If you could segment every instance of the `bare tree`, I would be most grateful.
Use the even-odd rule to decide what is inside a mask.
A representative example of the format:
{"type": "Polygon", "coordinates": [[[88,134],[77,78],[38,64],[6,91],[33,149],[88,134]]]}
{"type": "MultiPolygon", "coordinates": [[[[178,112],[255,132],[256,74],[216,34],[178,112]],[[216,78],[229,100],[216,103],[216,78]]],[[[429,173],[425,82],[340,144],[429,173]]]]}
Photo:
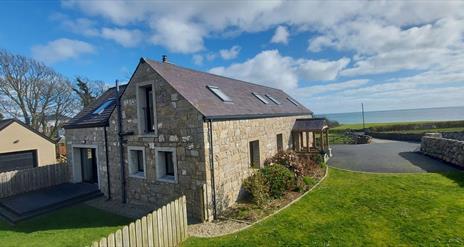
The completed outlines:
{"type": "Polygon", "coordinates": [[[57,124],[52,128],[47,128],[47,119],[55,117],[56,124],[62,116],[70,115],[74,113],[77,103],[76,99],[73,94],[71,83],[67,79],[50,68],[39,62],[29,58],[19,55],[12,54],[4,50],[0,50],[0,107],[9,115],[19,118],[24,118],[25,122],[33,128],[42,132],[50,137],[54,137],[59,126],[57,124]]]}
{"type": "Polygon", "coordinates": [[[80,99],[82,107],[86,107],[90,105],[96,98],[102,94],[105,89],[105,83],[101,81],[93,81],[81,76],[77,76],[76,79],[76,85],[73,89],[73,91],[77,94],[80,99]]]}

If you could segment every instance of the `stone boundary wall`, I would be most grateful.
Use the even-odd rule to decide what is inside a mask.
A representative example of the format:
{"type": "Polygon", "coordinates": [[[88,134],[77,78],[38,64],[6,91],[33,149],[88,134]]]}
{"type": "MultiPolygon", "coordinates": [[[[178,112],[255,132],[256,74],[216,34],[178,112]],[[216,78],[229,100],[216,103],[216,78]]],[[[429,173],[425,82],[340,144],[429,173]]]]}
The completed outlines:
{"type": "Polygon", "coordinates": [[[393,133],[375,132],[369,132],[367,134],[374,138],[385,139],[402,141],[419,142],[421,142],[421,137],[422,139],[423,134],[405,133],[393,133]]]}
{"type": "Polygon", "coordinates": [[[463,141],[464,141],[464,131],[460,132],[443,132],[441,133],[443,138],[452,139],[463,141]]]}
{"type": "Polygon", "coordinates": [[[464,141],[442,138],[433,136],[423,136],[421,144],[421,151],[426,155],[443,160],[452,164],[462,167],[464,167],[464,141]]]}
{"type": "MultiPolygon", "coordinates": [[[[422,133],[397,133],[377,132],[368,132],[370,133],[366,133],[374,138],[385,139],[403,141],[417,142],[421,142],[422,137],[426,134],[422,133]]],[[[464,132],[441,132],[443,138],[452,139],[454,139],[464,141],[464,132]]]]}

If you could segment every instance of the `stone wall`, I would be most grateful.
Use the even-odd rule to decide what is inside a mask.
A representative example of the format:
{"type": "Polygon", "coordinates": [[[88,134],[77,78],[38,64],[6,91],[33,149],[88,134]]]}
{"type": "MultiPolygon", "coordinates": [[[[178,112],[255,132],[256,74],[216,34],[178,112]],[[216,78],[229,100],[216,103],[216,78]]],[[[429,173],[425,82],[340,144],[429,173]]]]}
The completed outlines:
{"type": "Polygon", "coordinates": [[[421,144],[421,151],[425,154],[429,156],[441,159],[445,161],[459,166],[464,167],[464,141],[428,136],[423,136],[421,144]]]}
{"type": "Polygon", "coordinates": [[[424,134],[418,133],[419,134],[411,133],[395,133],[377,132],[368,132],[367,134],[374,138],[384,139],[393,140],[403,141],[416,142],[420,142],[423,135],[424,134]]]}
{"type": "MultiPolygon", "coordinates": [[[[218,121],[212,123],[213,147],[215,182],[216,186],[217,208],[219,213],[224,209],[236,202],[240,195],[242,183],[245,178],[252,174],[254,170],[250,165],[250,159],[249,142],[259,140],[260,161],[262,166],[265,159],[274,155],[277,151],[277,134],[283,134],[283,149],[292,148],[291,131],[296,119],[311,116],[300,116],[298,117],[281,117],[245,120],[218,121]]],[[[206,146],[206,163],[210,166],[209,157],[208,124],[204,122],[204,135],[206,146]]],[[[208,174],[207,179],[209,188],[211,188],[210,172],[208,168],[208,174]]]]}
{"type": "MultiPolygon", "coordinates": [[[[202,191],[202,185],[206,183],[203,126],[203,117],[198,111],[161,77],[146,64],[140,64],[133,76],[121,99],[122,104],[123,132],[132,133],[124,137],[124,162],[125,166],[127,199],[128,203],[141,204],[148,204],[156,206],[161,206],[181,196],[186,195],[188,205],[189,217],[201,218],[203,203],[201,199],[202,191]],[[138,132],[137,103],[136,95],[137,83],[154,82],[156,103],[157,135],[148,135],[138,132]],[[158,181],[156,174],[156,148],[174,148],[176,152],[177,164],[177,183],[158,181]],[[145,151],[146,163],[145,178],[129,176],[128,167],[128,152],[127,147],[143,147],[145,151]]],[[[110,169],[113,198],[121,198],[120,164],[117,143],[117,111],[115,110],[111,116],[108,137],[110,145],[110,169]]]]}
{"type": "Polygon", "coordinates": [[[443,132],[441,133],[443,138],[452,139],[463,141],[464,141],[464,131],[462,132],[443,132]]]}

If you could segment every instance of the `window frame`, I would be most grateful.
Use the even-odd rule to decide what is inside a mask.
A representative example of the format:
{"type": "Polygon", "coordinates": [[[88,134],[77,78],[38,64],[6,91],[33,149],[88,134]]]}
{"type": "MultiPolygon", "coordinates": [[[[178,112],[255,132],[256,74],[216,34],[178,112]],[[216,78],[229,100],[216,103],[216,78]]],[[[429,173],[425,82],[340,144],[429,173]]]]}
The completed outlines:
{"type": "Polygon", "coordinates": [[[293,98],[289,97],[287,97],[287,101],[288,100],[296,106],[298,107],[299,105],[293,98]]]}
{"type": "Polygon", "coordinates": [[[283,135],[282,133],[278,133],[277,135],[276,133],[276,148],[278,152],[282,151],[284,150],[283,139],[283,135]],[[280,144],[280,150],[279,147],[279,139],[281,143],[280,144]]]}
{"type": "Polygon", "coordinates": [[[269,104],[269,101],[268,101],[261,95],[257,93],[253,92],[252,93],[253,95],[264,104],[267,104],[265,105],[269,104]]]}
{"type": "Polygon", "coordinates": [[[178,182],[178,174],[177,159],[176,148],[174,147],[156,147],[155,150],[156,176],[156,180],[162,182],[169,183],[173,183],[177,184],[178,182]],[[166,174],[166,167],[160,167],[162,166],[166,166],[166,163],[162,164],[161,163],[160,156],[160,152],[171,152],[172,154],[172,159],[174,175],[173,176],[169,175],[166,174]],[[164,175],[163,173],[164,170],[164,175]]]}
{"type": "Polygon", "coordinates": [[[266,94],[264,95],[274,103],[277,105],[281,105],[282,103],[270,95],[268,94],[266,94]]]}
{"type": "Polygon", "coordinates": [[[156,104],[156,98],[155,81],[146,81],[144,82],[140,82],[136,84],[136,94],[137,116],[137,124],[139,136],[146,137],[157,137],[158,135],[157,119],[156,104]],[[150,117],[153,127],[153,132],[147,132],[145,131],[147,127],[146,114],[143,109],[146,105],[148,101],[147,94],[148,96],[147,89],[145,89],[149,86],[151,86],[153,105],[153,113],[150,117]]]}
{"type": "Polygon", "coordinates": [[[231,98],[226,94],[222,91],[222,89],[216,86],[208,85],[206,86],[210,92],[211,92],[222,101],[224,102],[231,103],[233,102],[231,98]]]}
{"type": "Polygon", "coordinates": [[[147,175],[146,176],[147,171],[146,166],[147,161],[146,160],[146,156],[145,147],[143,146],[129,146],[127,147],[128,153],[128,165],[129,177],[141,178],[146,179],[147,175]],[[138,169],[138,164],[132,164],[132,151],[140,151],[142,152],[143,162],[143,167],[144,171],[140,172],[138,169]]]}
{"type": "Polygon", "coordinates": [[[108,99],[98,106],[92,113],[94,115],[100,115],[112,104],[115,99],[114,98],[110,98],[108,99]]]}
{"type": "Polygon", "coordinates": [[[250,140],[248,145],[249,147],[249,153],[248,151],[249,159],[249,165],[251,168],[255,168],[257,169],[261,167],[261,160],[260,147],[260,143],[258,139],[256,140],[250,140]],[[254,156],[254,151],[257,151],[258,163],[259,164],[254,164],[253,162],[254,156]],[[257,150],[254,150],[252,146],[253,146],[253,143],[257,143],[257,150]]]}

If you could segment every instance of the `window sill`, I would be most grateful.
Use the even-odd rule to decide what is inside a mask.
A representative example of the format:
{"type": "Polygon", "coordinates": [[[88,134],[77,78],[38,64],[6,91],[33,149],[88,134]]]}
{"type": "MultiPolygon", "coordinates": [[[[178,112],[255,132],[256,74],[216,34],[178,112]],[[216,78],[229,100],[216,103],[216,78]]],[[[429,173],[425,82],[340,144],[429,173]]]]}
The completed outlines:
{"type": "Polygon", "coordinates": [[[165,176],[157,178],[157,181],[169,183],[177,183],[177,179],[173,176],[165,176]]]}
{"type": "Polygon", "coordinates": [[[154,133],[145,133],[141,134],[138,134],[138,137],[143,138],[153,138],[158,137],[158,135],[154,133]]]}
{"type": "Polygon", "coordinates": [[[138,173],[130,174],[129,177],[131,177],[141,179],[146,179],[145,174],[142,172],[136,172],[138,173]]]}

